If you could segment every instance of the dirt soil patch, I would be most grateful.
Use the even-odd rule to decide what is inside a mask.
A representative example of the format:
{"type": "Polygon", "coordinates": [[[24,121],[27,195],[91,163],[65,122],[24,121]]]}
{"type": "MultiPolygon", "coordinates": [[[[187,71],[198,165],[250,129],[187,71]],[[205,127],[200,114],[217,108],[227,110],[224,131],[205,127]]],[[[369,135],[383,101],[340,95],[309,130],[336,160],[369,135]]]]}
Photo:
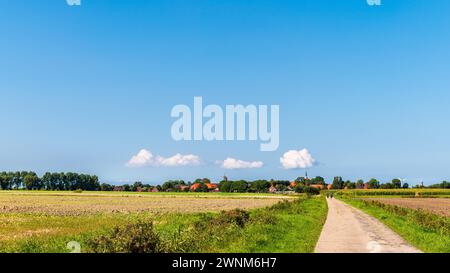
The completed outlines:
{"type": "Polygon", "coordinates": [[[0,213],[38,213],[63,216],[92,214],[99,213],[117,213],[150,212],[154,213],[175,212],[187,213],[208,212],[227,210],[238,208],[243,209],[250,209],[269,206],[279,202],[280,198],[228,198],[224,197],[212,198],[198,198],[194,196],[178,196],[174,197],[160,196],[137,196],[83,195],[46,195],[38,194],[34,195],[30,194],[22,195],[10,194],[0,194],[0,213]]]}

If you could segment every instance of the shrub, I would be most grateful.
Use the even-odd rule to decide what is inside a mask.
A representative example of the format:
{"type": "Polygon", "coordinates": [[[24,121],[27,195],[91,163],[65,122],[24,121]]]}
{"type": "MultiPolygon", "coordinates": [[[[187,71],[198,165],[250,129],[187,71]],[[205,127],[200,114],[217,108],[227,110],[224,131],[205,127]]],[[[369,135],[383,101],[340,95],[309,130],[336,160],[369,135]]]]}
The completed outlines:
{"type": "Polygon", "coordinates": [[[309,195],[318,195],[320,194],[320,190],[318,188],[312,187],[305,187],[304,189],[304,193],[308,194],[309,195]]]}
{"type": "Polygon", "coordinates": [[[265,225],[275,225],[278,221],[278,219],[274,214],[267,210],[263,210],[256,212],[251,218],[251,222],[265,225]]]}
{"type": "Polygon", "coordinates": [[[300,193],[306,193],[308,195],[318,195],[320,194],[320,190],[318,188],[307,186],[303,186],[299,185],[295,187],[295,192],[300,193]]]}
{"type": "Polygon", "coordinates": [[[180,228],[178,233],[172,235],[172,238],[166,244],[168,251],[177,253],[190,252],[192,253],[213,251],[215,249],[210,248],[219,243],[219,245],[228,240],[238,231],[245,227],[251,220],[250,215],[247,211],[239,209],[228,211],[223,211],[218,214],[208,213],[204,213],[199,216],[199,219],[189,225],[189,226],[180,228]]]}
{"type": "Polygon", "coordinates": [[[294,201],[290,201],[284,200],[274,205],[269,208],[270,211],[281,211],[290,214],[299,214],[303,212],[303,211],[302,207],[297,205],[298,204],[304,200],[303,198],[298,198],[298,199],[294,201]]]}
{"type": "Polygon", "coordinates": [[[250,220],[250,215],[247,211],[239,209],[235,209],[230,211],[223,211],[218,215],[207,213],[201,214],[198,220],[192,223],[192,232],[197,233],[201,233],[197,235],[202,237],[203,233],[205,234],[216,234],[216,235],[220,233],[218,229],[222,230],[227,227],[236,226],[242,229],[250,220]]]}
{"type": "Polygon", "coordinates": [[[246,211],[241,209],[233,209],[235,210],[226,211],[222,211],[220,215],[215,220],[214,218],[213,224],[221,225],[226,224],[233,224],[238,226],[239,227],[243,228],[250,218],[250,214],[246,211]]]}
{"type": "Polygon", "coordinates": [[[78,189],[76,190],[72,191],[75,193],[81,193],[84,191],[82,189],[78,189]]]}
{"type": "Polygon", "coordinates": [[[286,200],[283,200],[275,204],[268,209],[272,210],[287,210],[291,208],[291,206],[290,202],[286,200]]]}
{"type": "Polygon", "coordinates": [[[192,227],[192,226],[188,227],[184,225],[178,227],[177,231],[173,233],[168,235],[165,239],[164,248],[165,252],[170,253],[179,253],[198,252],[202,250],[202,245],[205,241],[209,241],[208,234],[192,227]]]}
{"type": "Polygon", "coordinates": [[[298,193],[303,193],[304,191],[304,186],[300,185],[297,185],[294,189],[295,192],[298,193]]]}
{"type": "Polygon", "coordinates": [[[160,253],[165,252],[164,244],[160,237],[156,232],[152,221],[140,221],[121,227],[115,227],[109,234],[88,240],[87,245],[90,250],[95,253],[160,253]]]}

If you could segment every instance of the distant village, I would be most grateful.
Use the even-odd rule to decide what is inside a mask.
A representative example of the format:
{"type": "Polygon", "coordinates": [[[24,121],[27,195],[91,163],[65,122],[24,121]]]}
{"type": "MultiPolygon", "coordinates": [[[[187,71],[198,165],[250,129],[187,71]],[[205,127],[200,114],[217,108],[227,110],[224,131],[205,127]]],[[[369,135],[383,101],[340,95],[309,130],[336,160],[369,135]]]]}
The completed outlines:
{"type": "Polygon", "coordinates": [[[224,176],[222,181],[218,182],[212,182],[209,178],[198,179],[193,182],[186,182],[182,180],[171,180],[157,186],[145,184],[137,182],[131,185],[112,186],[105,184],[101,184],[102,190],[111,191],[125,191],[148,192],[219,192],[242,193],[246,192],[263,193],[287,193],[302,192],[306,189],[317,192],[326,188],[331,189],[331,184],[327,185],[324,179],[320,177],[309,179],[306,173],[306,177],[300,177],[293,181],[281,180],[261,180],[251,181],[241,180],[233,181],[224,176]]]}
{"type": "Polygon", "coordinates": [[[110,187],[101,190],[124,191],[151,192],[220,192],[241,193],[245,192],[252,193],[280,193],[284,194],[289,193],[318,193],[323,190],[342,189],[394,189],[407,188],[411,187],[406,183],[402,183],[401,179],[394,179],[390,182],[386,183],[380,183],[377,179],[372,179],[368,181],[359,180],[355,182],[345,181],[340,177],[335,177],[331,183],[327,183],[323,177],[317,176],[313,178],[309,178],[307,172],[305,176],[299,177],[293,181],[281,180],[263,180],[249,181],[243,180],[231,181],[225,176],[222,181],[216,183],[207,178],[198,179],[193,182],[186,182],[182,180],[174,180],[168,181],[161,185],[155,186],[142,184],[141,182],[136,182],[132,185],[110,186],[102,184],[102,187],[110,187]]]}

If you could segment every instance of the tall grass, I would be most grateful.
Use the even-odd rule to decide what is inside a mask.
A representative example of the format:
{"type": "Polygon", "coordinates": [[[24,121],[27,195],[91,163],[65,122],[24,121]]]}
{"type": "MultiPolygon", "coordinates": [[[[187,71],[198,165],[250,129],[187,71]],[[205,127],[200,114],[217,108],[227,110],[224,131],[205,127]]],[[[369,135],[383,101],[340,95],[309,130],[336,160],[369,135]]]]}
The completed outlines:
{"type": "MultiPolygon", "coordinates": [[[[174,228],[173,224],[162,225],[158,228],[159,234],[154,244],[148,242],[142,245],[159,245],[151,250],[158,250],[164,252],[183,252],[194,253],[203,252],[207,253],[224,252],[243,252],[247,253],[264,252],[312,252],[319,237],[327,212],[326,203],[323,197],[316,198],[300,198],[295,201],[283,201],[271,207],[249,211],[239,210],[224,211],[218,214],[210,213],[199,214],[195,220],[185,222],[174,228]]],[[[117,232],[117,227],[110,235],[114,240],[108,237],[89,241],[88,245],[96,245],[96,248],[92,248],[87,251],[115,252],[117,248],[114,241],[124,242],[145,242],[145,238],[137,238],[131,233],[117,232]],[[116,238],[118,234],[128,234],[123,238],[116,238]]],[[[119,248],[123,253],[123,244],[119,248]]],[[[133,229],[129,225],[126,229],[133,229]]],[[[135,251],[135,248],[128,251],[135,251]]]]}

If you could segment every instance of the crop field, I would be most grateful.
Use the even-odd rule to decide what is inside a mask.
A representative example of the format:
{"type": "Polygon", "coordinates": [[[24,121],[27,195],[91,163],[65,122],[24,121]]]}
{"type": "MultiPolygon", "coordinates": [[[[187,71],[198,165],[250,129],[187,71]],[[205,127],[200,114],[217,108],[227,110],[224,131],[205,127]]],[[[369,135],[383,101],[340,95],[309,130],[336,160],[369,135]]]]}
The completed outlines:
{"type": "Polygon", "coordinates": [[[97,193],[71,193],[65,192],[61,193],[55,192],[38,193],[28,192],[0,192],[0,213],[30,213],[52,215],[69,216],[102,213],[123,213],[144,212],[155,213],[178,212],[184,213],[195,212],[209,212],[227,210],[238,208],[243,209],[250,209],[269,206],[289,197],[283,196],[270,196],[258,195],[252,196],[239,194],[233,195],[203,195],[165,194],[166,195],[148,193],[140,194],[119,194],[97,193]]]}
{"type": "MultiPolygon", "coordinates": [[[[0,252],[68,252],[67,243],[73,241],[85,243],[118,227],[124,227],[142,220],[154,224],[155,228],[164,240],[178,236],[180,231],[196,229],[198,225],[211,222],[207,228],[214,233],[215,243],[208,237],[202,238],[203,234],[196,235],[195,244],[191,244],[202,248],[187,250],[212,252],[231,251],[275,251],[282,248],[275,249],[270,234],[281,228],[286,228],[286,243],[281,242],[286,251],[312,252],[326,215],[326,206],[323,198],[315,198],[297,203],[298,197],[279,195],[255,194],[217,194],[213,193],[201,194],[168,193],[162,194],[144,193],[50,192],[0,191],[0,252]],[[236,208],[251,214],[245,229],[234,225],[230,226],[228,220],[217,226],[215,218],[228,217],[225,211],[234,211],[236,208]],[[298,237],[294,225],[305,225],[311,235],[307,237],[298,237]],[[290,214],[285,207],[291,210],[301,206],[302,215],[290,214]],[[280,202],[287,204],[295,201],[297,205],[287,205],[279,206],[280,202]],[[297,243],[288,242],[290,237],[296,237],[297,243]],[[278,206],[270,215],[266,212],[278,206]],[[262,230],[254,235],[254,229],[262,230]],[[252,241],[246,239],[254,237],[252,241]]],[[[184,236],[180,241],[191,240],[190,235],[184,236]]],[[[188,251],[184,249],[175,251],[188,251]]]]}
{"type": "Polygon", "coordinates": [[[420,209],[431,213],[440,215],[450,217],[450,198],[370,198],[367,200],[373,200],[378,201],[385,204],[403,207],[414,209],[420,209]]]}
{"type": "Polygon", "coordinates": [[[377,189],[373,190],[344,190],[337,193],[336,194],[345,198],[351,198],[377,201],[387,205],[397,206],[417,210],[421,210],[446,217],[450,217],[450,189],[377,189]]]}

